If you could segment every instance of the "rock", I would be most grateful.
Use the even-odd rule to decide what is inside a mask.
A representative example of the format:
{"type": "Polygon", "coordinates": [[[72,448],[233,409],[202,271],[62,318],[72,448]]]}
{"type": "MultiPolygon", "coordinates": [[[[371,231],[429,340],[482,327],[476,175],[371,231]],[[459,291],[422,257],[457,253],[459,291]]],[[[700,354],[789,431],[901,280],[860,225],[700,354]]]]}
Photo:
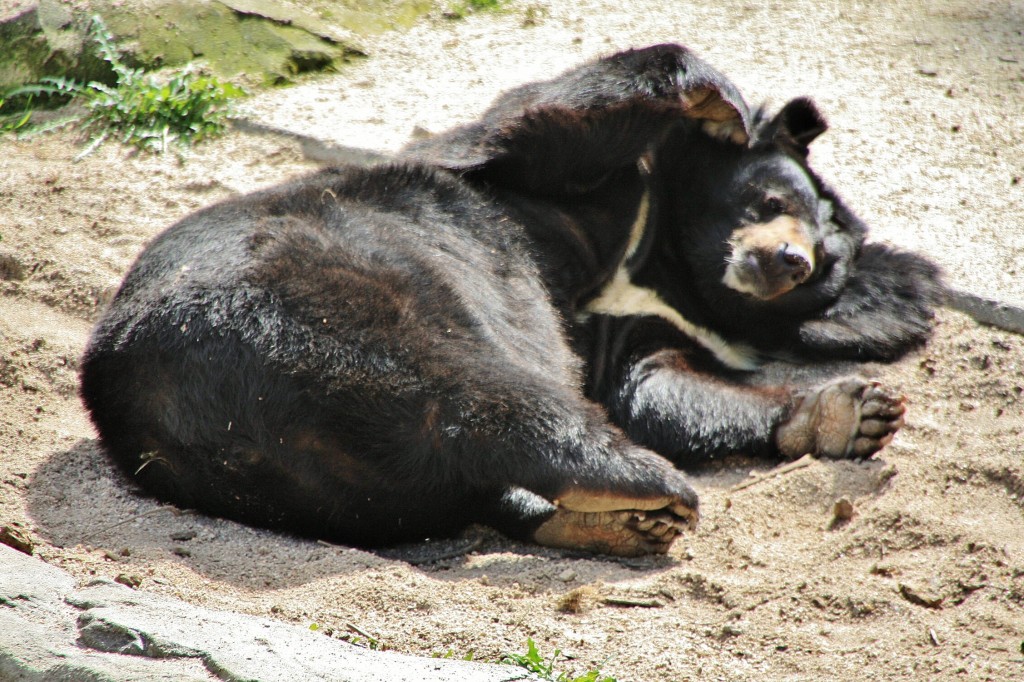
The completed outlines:
{"type": "Polygon", "coordinates": [[[538,679],[515,667],[446,659],[429,659],[363,649],[305,628],[256,617],[201,608],[164,596],[151,594],[102,580],[78,590],[71,575],[14,550],[0,545],[0,663],[0,680],[88,680],[97,682],[246,679],[267,682],[313,679],[351,682],[421,681],[426,682],[506,682],[538,679]]]}
{"type": "Polygon", "coordinates": [[[103,80],[105,73],[109,77],[110,70],[107,64],[82,48],[85,37],[85,16],[74,17],[66,5],[54,0],[41,0],[38,4],[19,10],[8,16],[0,16],[0,91],[13,86],[35,81],[44,76],[66,75],[82,80],[103,80]]]}
{"type": "Polygon", "coordinates": [[[3,526],[0,530],[0,543],[1,543],[26,554],[32,555],[34,549],[34,543],[24,530],[13,524],[3,526]]]}
{"type": "Polygon", "coordinates": [[[188,661],[181,665],[155,665],[149,660],[98,654],[76,648],[74,640],[73,619],[45,624],[27,622],[5,608],[0,614],[0,679],[33,682],[45,682],[51,680],[87,680],[99,682],[136,680],[140,682],[171,682],[176,679],[185,682],[209,682],[220,679],[204,671],[201,661],[188,661]]]}
{"type": "MultiPolygon", "coordinates": [[[[246,7],[243,13],[222,2],[196,2],[192,0],[164,0],[146,13],[128,12],[113,8],[103,15],[112,31],[122,40],[132,41],[135,46],[134,61],[148,68],[184,64],[200,57],[217,75],[228,78],[246,75],[253,79],[271,83],[284,83],[303,73],[336,69],[352,58],[364,54],[358,48],[330,37],[314,34],[300,26],[312,23],[303,20],[301,12],[293,8],[275,7],[280,11],[257,13],[256,7],[246,7]]],[[[258,5],[268,8],[276,5],[271,0],[265,0],[258,5]]]]}
{"type": "Polygon", "coordinates": [[[138,588],[142,583],[142,577],[135,575],[131,575],[122,573],[116,576],[114,580],[115,582],[131,588],[138,588]]]}
{"type": "Polygon", "coordinates": [[[723,638],[732,637],[736,637],[744,634],[746,629],[742,624],[736,623],[725,623],[720,630],[720,636],[723,638]]]}
{"type": "Polygon", "coordinates": [[[832,511],[833,516],[829,526],[830,529],[835,529],[840,527],[852,519],[855,513],[855,508],[852,502],[847,497],[842,497],[834,503],[832,511]]]}
{"type": "Polygon", "coordinates": [[[396,2],[364,0],[339,8],[331,4],[329,12],[317,2],[285,3],[273,0],[87,0],[77,4],[75,13],[61,0],[42,0],[0,18],[0,90],[37,81],[43,76],[65,75],[76,80],[113,82],[110,66],[96,56],[88,38],[91,16],[100,15],[111,32],[126,63],[148,69],[182,65],[199,59],[221,78],[243,77],[254,82],[283,83],[310,71],[334,70],[365,53],[359,45],[360,37],[410,25],[433,6],[428,0],[400,0],[396,2]]]}
{"type": "Polygon", "coordinates": [[[928,608],[937,609],[941,608],[944,598],[920,589],[912,585],[901,583],[898,587],[899,594],[910,603],[928,608]]]}
{"type": "Polygon", "coordinates": [[[568,568],[558,574],[557,579],[563,582],[570,582],[574,581],[577,577],[577,572],[570,568],[568,568]]]}
{"type": "Polygon", "coordinates": [[[854,514],[854,506],[848,498],[844,497],[836,501],[833,508],[833,515],[836,520],[845,521],[851,519],[854,514]]]}

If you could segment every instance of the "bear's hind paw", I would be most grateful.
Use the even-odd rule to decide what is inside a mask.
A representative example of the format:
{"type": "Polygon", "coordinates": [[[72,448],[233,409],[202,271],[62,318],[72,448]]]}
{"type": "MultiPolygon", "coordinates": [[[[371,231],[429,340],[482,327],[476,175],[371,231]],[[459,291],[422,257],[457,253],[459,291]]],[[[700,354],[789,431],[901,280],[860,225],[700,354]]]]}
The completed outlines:
{"type": "Polygon", "coordinates": [[[538,528],[534,535],[535,541],[546,546],[575,549],[626,557],[666,553],[677,536],[685,530],[692,527],[692,522],[668,511],[649,511],[631,510],[596,512],[578,512],[559,508],[552,517],[538,528]]]}

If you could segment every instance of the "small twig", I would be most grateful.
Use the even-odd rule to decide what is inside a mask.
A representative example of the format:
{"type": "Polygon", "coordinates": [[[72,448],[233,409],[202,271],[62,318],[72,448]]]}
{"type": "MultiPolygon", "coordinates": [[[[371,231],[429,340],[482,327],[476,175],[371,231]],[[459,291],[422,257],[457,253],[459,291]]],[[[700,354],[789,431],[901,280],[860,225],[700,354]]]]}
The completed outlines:
{"type": "Polygon", "coordinates": [[[317,539],[316,544],[329,548],[336,549],[347,549],[347,547],[342,545],[332,543],[321,539],[317,539]]]}
{"type": "Polygon", "coordinates": [[[455,558],[462,557],[480,548],[483,543],[483,538],[477,537],[468,542],[468,543],[450,550],[441,551],[426,557],[412,558],[403,559],[411,565],[418,566],[428,564],[455,558]]]}
{"type": "Polygon", "coordinates": [[[802,457],[763,474],[755,476],[748,480],[734,486],[730,490],[730,492],[736,492],[789,473],[796,470],[809,466],[814,460],[813,455],[807,454],[802,457]]]}
{"type": "Polygon", "coordinates": [[[345,627],[351,631],[369,640],[376,640],[377,638],[373,636],[358,626],[353,623],[345,623],[345,627]]]}
{"type": "Polygon", "coordinates": [[[369,648],[375,650],[380,647],[380,640],[353,623],[347,622],[345,624],[345,628],[361,636],[367,640],[369,644],[369,648]]]}
{"type": "Polygon", "coordinates": [[[611,606],[631,607],[652,608],[662,607],[664,604],[660,601],[656,599],[637,599],[621,597],[607,597],[601,600],[603,604],[611,606]]]}

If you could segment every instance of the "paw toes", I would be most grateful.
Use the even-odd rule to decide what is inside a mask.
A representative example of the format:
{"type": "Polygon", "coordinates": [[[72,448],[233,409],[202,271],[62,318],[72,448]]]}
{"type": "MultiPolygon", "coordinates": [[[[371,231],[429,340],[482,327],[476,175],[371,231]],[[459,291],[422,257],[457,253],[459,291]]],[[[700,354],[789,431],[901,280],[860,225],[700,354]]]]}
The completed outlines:
{"type": "Polygon", "coordinates": [[[651,530],[658,522],[656,518],[647,518],[639,516],[635,522],[635,528],[641,532],[646,532],[651,530]]]}
{"type": "Polygon", "coordinates": [[[863,400],[882,399],[887,398],[889,395],[888,391],[884,388],[880,382],[876,381],[865,382],[862,395],[863,400]]]}
{"type": "Polygon", "coordinates": [[[893,431],[893,422],[886,420],[866,419],[861,422],[859,431],[862,436],[875,437],[880,437],[893,431]]]}
{"type": "Polygon", "coordinates": [[[893,419],[905,413],[906,408],[902,401],[871,401],[866,403],[862,407],[862,415],[866,418],[882,418],[893,419]]]}
{"type": "Polygon", "coordinates": [[[905,399],[901,396],[894,396],[886,392],[882,392],[866,396],[862,404],[862,414],[866,417],[896,417],[903,414],[906,410],[905,399]]]}
{"type": "Polygon", "coordinates": [[[648,536],[660,542],[673,538],[687,528],[691,528],[689,519],[682,518],[668,511],[661,512],[633,514],[628,524],[637,532],[648,536]]]}
{"type": "Polygon", "coordinates": [[[630,530],[636,534],[638,544],[648,552],[657,553],[662,553],[666,552],[675,539],[687,526],[688,521],[666,511],[660,512],[635,514],[628,525],[630,530]]]}
{"type": "Polygon", "coordinates": [[[637,524],[637,530],[641,544],[651,552],[660,553],[666,552],[677,536],[681,533],[682,529],[678,521],[669,515],[661,515],[653,519],[647,518],[642,524],[644,528],[640,528],[641,524],[637,524]]]}
{"type": "Polygon", "coordinates": [[[858,459],[867,458],[871,456],[889,444],[893,439],[901,423],[896,425],[892,425],[890,429],[876,436],[865,435],[854,439],[850,447],[849,457],[858,459]]]}
{"type": "Polygon", "coordinates": [[[668,523],[657,523],[649,531],[652,536],[663,540],[667,534],[673,538],[676,531],[672,525],[668,523]]]}
{"type": "Polygon", "coordinates": [[[863,437],[854,440],[851,447],[851,456],[855,458],[865,458],[872,455],[883,447],[884,443],[879,439],[863,437]]]}
{"type": "Polygon", "coordinates": [[[824,385],[806,395],[789,422],[780,429],[777,439],[781,451],[787,455],[786,446],[792,441],[804,445],[804,452],[811,451],[820,456],[831,458],[861,458],[869,456],[891,441],[893,435],[903,424],[903,416],[906,409],[904,397],[893,394],[879,382],[865,380],[858,377],[847,377],[824,385]]]}
{"type": "Polygon", "coordinates": [[[676,504],[669,508],[669,510],[673,516],[675,521],[681,530],[695,530],[699,520],[699,512],[696,504],[690,506],[683,504],[676,504]]]}
{"type": "Polygon", "coordinates": [[[666,553],[678,534],[696,524],[696,510],[682,505],[676,505],[682,507],[679,511],[664,509],[654,511],[630,510],[591,512],[582,512],[560,509],[534,533],[534,540],[544,545],[588,550],[620,556],[636,556],[653,553],[666,553]]]}

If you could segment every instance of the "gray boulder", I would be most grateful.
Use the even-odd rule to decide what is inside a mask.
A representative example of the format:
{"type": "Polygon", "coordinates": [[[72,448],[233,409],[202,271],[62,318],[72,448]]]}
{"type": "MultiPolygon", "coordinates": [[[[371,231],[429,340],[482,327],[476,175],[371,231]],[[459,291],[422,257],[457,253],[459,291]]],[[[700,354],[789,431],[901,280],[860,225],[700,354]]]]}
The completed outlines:
{"type": "Polygon", "coordinates": [[[201,608],[164,596],[138,591],[116,583],[101,580],[78,590],[70,574],[0,544],[0,680],[118,682],[248,680],[263,682],[293,682],[297,680],[324,680],[342,682],[507,682],[537,678],[515,667],[442,659],[429,659],[364,649],[301,627],[257,617],[201,608]]]}

